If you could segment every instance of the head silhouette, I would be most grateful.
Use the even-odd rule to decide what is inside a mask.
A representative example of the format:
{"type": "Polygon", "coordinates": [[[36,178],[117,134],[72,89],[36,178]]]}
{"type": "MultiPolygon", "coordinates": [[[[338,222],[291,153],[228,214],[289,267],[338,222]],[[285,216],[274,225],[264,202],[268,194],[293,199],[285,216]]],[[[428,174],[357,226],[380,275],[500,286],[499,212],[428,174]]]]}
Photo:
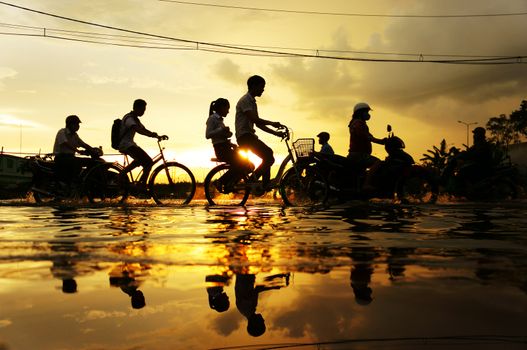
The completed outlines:
{"type": "Polygon", "coordinates": [[[65,293],[69,294],[76,293],[77,291],[77,284],[75,280],[75,279],[72,278],[62,279],[62,292],[65,293]]]}
{"type": "Polygon", "coordinates": [[[220,313],[228,310],[230,306],[230,303],[228,295],[224,292],[214,295],[209,295],[209,304],[210,308],[215,310],[220,313]]]}
{"type": "Polygon", "coordinates": [[[144,113],[146,109],[146,105],[147,105],[146,101],[142,99],[136,99],[133,104],[133,109],[134,113],[138,116],[142,116],[144,113]]]}
{"type": "Polygon", "coordinates": [[[248,319],[247,331],[251,336],[256,337],[260,336],[265,333],[266,329],[265,320],[264,321],[262,314],[258,314],[254,313],[256,314],[251,315],[248,319]]]}
{"type": "Polygon", "coordinates": [[[131,304],[132,308],[136,309],[140,309],[144,307],[146,304],[145,298],[143,294],[140,290],[136,290],[132,293],[131,294],[131,304]]]}

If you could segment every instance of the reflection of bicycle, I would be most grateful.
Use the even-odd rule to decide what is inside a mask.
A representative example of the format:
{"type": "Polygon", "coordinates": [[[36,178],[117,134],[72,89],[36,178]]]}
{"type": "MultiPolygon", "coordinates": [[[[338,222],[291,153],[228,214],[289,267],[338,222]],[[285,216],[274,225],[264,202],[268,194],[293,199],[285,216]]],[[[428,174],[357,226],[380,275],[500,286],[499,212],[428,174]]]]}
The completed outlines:
{"type": "Polygon", "coordinates": [[[322,204],[327,200],[328,192],[328,185],[324,178],[316,168],[308,166],[314,149],[314,139],[299,139],[293,143],[293,149],[290,145],[290,133],[288,127],[282,126],[278,129],[285,132],[284,140],[287,148],[288,154],[280,166],[277,174],[270,182],[270,188],[263,188],[260,181],[251,181],[252,172],[245,173],[237,177],[230,183],[223,183],[225,173],[233,168],[229,163],[222,163],[213,168],[207,175],[204,182],[205,195],[210,205],[245,205],[250,195],[261,196],[268,192],[278,189],[285,204],[296,206],[322,204]],[[292,167],[285,171],[286,165],[291,162],[292,167]]]}
{"type": "MultiPolygon", "coordinates": [[[[196,189],[196,185],[195,178],[191,171],[183,164],[173,161],[167,162],[160,142],[169,138],[159,138],[157,142],[159,150],[159,152],[153,159],[153,165],[161,161],[161,164],[152,170],[147,181],[147,188],[142,188],[140,180],[143,170],[135,175],[130,172],[124,175],[124,168],[122,167],[119,184],[122,195],[121,202],[131,197],[144,198],[144,197],[153,198],[157,204],[174,204],[179,205],[188,204],[193,197],[196,189]]],[[[125,154],[125,167],[130,163],[128,158],[125,154]]]]}

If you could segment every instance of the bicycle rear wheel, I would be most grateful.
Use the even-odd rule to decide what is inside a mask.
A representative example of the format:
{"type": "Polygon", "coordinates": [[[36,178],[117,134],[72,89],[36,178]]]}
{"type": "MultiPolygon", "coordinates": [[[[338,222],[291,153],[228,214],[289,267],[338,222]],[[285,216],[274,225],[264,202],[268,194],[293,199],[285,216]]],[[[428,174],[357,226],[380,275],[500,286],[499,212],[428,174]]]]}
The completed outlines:
{"type": "Polygon", "coordinates": [[[286,171],[286,172],[280,181],[280,193],[285,204],[289,206],[312,206],[325,204],[328,198],[329,192],[329,187],[327,182],[321,173],[314,167],[306,166],[308,167],[294,167],[286,171]]]}
{"type": "Polygon", "coordinates": [[[188,168],[182,164],[175,162],[169,162],[156,168],[151,175],[149,183],[149,188],[154,201],[158,204],[170,204],[181,205],[188,204],[192,199],[196,190],[196,184],[194,176],[188,168]]]}
{"type": "Polygon", "coordinates": [[[83,189],[91,203],[116,203],[123,202],[128,195],[128,178],[125,176],[121,176],[122,168],[116,164],[110,163],[101,163],[89,170],[83,180],[83,189]]]}
{"type": "Polygon", "coordinates": [[[210,205],[229,205],[242,206],[246,203],[250,193],[250,189],[245,184],[244,177],[231,186],[223,184],[221,181],[226,172],[232,168],[229,164],[220,164],[211,170],[207,175],[204,182],[204,189],[207,200],[210,205]]]}

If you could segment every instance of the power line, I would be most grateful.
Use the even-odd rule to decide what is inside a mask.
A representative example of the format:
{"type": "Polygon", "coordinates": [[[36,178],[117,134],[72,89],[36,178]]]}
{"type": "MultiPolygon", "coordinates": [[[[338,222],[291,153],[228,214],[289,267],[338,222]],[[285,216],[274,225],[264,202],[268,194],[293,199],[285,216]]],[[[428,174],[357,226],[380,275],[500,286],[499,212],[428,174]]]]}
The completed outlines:
{"type": "MultiPolygon", "coordinates": [[[[120,40],[137,44],[146,44],[150,45],[159,44],[163,46],[145,46],[123,45],[124,46],[158,49],[196,49],[194,45],[178,46],[171,45],[172,40],[153,38],[144,38],[144,36],[134,36],[82,31],[77,31],[43,27],[39,27],[0,22],[0,27],[23,30],[25,31],[30,30],[39,32],[44,34],[32,34],[5,32],[0,32],[0,34],[7,35],[14,35],[44,37],[51,37],[52,32],[62,36],[53,36],[53,38],[60,39],[65,39],[64,34],[76,38],[101,39],[115,41],[120,40]]],[[[220,43],[220,45],[233,46],[244,48],[276,49],[292,51],[350,54],[367,55],[390,56],[424,57],[463,58],[467,59],[474,58],[491,58],[495,59],[511,56],[507,55],[498,56],[496,55],[478,55],[456,54],[403,53],[397,52],[364,51],[352,50],[322,49],[303,48],[293,47],[283,47],[255,45],[244,45],[238,44],[220,43]]],[[[89,43],[108,44],[107,42],[99,41],[85,41],[89,43]]]]}
{"type": "MultiPolygon", "coordinates": [[[[317,50],[317,54],[310,54],[295,52],[287,52],[250,47],[213,43],[183,39],[122,28],[81,20],[37,10],[1,1],[0,4],[43,15],[68,21],[117,31],[160,39],[175,41],[183,43],[195,45],[195,50],[200,50],[220,53],[241,54],[245,55],[285,57],[312,58],[364,62],[403,63],[423,63],[456,64],[491,65],[504,64],[524,64],[527,56],[523,55],[515,56],[507,56],[480,58],[437,59],[425,59],[422,54],[417,58],[413,59],[373,58],[348,57],[329,55],[321,55],[317,50]]],[[[83,41],[77,39],[74,41],[83,41]]]]}
{"type": "Polygon", "coordinates": [[[401,15],[393,14],[377,14],[355,13],[331,12],[310,11],[294,10],[281,9],[263,8],[250,7],[204,3],[170,0],[159,0],[157,1],[186,5],[210,7],[244,10],[270,12],[296,14],[317,15],[337,16],[356,17],[368,17],[391,18],[467,18],[490,17],[499,17],[522,16],[527,15],[527,12],[495,13],[473,14],[456,14],[434,15],[419,15],[399,14],[401,15]]]}

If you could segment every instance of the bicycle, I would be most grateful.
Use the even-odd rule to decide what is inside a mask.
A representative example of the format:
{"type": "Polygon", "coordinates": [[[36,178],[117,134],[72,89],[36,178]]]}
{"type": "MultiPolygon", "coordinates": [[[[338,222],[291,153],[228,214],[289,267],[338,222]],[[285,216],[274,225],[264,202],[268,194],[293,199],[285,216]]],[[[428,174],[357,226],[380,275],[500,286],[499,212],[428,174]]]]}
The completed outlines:
{"type": "Polygon", "coordinates": [[[154,200],[158,204],[167,204],[184,205],[189,203],[192,199],[196,190],[196,182],[193,173],[183,164],[173,161],[167,161],[164,154],[164,147],[161,146],[161,141],[167,140],[169,137],[160,137],[157,141],[159,152],[153,159],[153,165],[161,161],[162,163],[151,171],[147,181],[147,191],[141,190],[137,190],[143,170],[134,176],[131,171],[124,174],[124,169],[129,163],[128,156],[125,155],[125,166],[121,166],[121,170],[119,184],[122,194],[121,202],[124,202],[131,194],[146,195],[154,200]]]}
{"type": "Polygon", "coordinates": [[[222,179],[226,172],[232,169],[231,164],[223,162],[210,170],[205,179],[204,184],[205,194],[209,205],[233,205],[244,206],[251,193],[258,196],[277,189],[286,205],[291,206],[316,205],[325,203],[328,197],[329,189],[327,182],[319,171],[314,167],[309,166],[314,149],[314,139],[297,139],[291,148],[290,141],[290,130],[283,125],[277,129],[285,132],[283,139],[286,145],[288,155],[281,164],[276,175],[270,182],[271,186],[267,189],[262,188],[261,182],[251,181],[253,171],[243,172],[230,184],[222,184],[222,179]],[[285,169],[290,162],[292,168],[285,169]]]}

